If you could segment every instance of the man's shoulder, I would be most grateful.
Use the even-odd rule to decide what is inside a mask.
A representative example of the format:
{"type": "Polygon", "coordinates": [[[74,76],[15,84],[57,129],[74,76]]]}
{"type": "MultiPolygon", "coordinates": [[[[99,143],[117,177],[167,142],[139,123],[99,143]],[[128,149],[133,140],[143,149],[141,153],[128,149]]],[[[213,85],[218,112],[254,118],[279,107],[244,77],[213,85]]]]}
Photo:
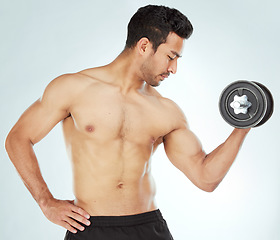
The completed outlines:
{"type": "Polygon", "coordinates": [[[67,92],[76,92],[86,88],[93,84],[97,84],[101,82],[97,77],[94,77],[94,70],[90,71],[89,69],[74,73],[68,73],[61,75],[57,77],[49,83],[47,88],[52,89],[56,89],[60,91],[67,92]]]}
{"type": "Polygon", "coordinates": [[[77,77],[83,78],[83,79],[92,82],[90,83],[94,83],[98,84],[106,83],[106,79],[108,78],[108,71],[106,68],[106,66],[100,66],[102,67],[98,67],[86,69],[81,71],[77,73],[76,72],[77,77]]]}
{"type": "Polygon", "coordinates": [[[176,111],[180,110],[179,106],[172,100],[169,98],[167,98],[163,96],[157,91],[154,88],[153,95],[153,96],[157,97],[157,98],[163,105],[167,110],[172,110],[176,111]]]}
{"type": "Polygon", "coordinates": [[[180,111],[180,107],[172,100],[161,95],[155,88],[150,86],[145,86],[149,88],[148,89],[149,94],[157,98],[162,105],[168,110],[180,111]]]}
{"type": "Polygon", "coordinates": [[[164,97],[161,96],[160,99],[164,107],[166,115],[166,118],[169,119],[172,124],[173,128],[176,129],[183,127],[187,124],[187,120],[185,115],[179,105],[172,100],[168,98],[164,97]]]}
{"type": "Polygon", "coordinates": [[[81,85],[86,85],[98,82],[98,79],[93,76],[88,75],[86,71],[84,70],[79,72],[73,73],[67,73],[59,76],[52,81],[53,83],[58,84],[71,86],[74,85],[74,86],[81,85]]]}
{"type": "Polygon", "coordinates": [[[184,114],[183,112],[177,103],[176,103],[172,100],[171,99],[162,97],[162,100],[167,108],[170,114],[173,114],[179,116],[177,115],[183,116],[184,114]]]}

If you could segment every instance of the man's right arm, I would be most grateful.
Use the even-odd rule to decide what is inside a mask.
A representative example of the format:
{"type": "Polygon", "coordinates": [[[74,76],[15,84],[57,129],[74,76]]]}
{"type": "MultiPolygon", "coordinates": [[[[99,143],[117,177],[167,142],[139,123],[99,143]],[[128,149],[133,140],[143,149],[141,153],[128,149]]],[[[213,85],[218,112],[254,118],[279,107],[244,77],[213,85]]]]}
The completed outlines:
{"type": "Polygon", "coordinates": [[[89,214],[82,209],[76,206],[70,201],[64,201],[55,199],[50,192],[41,174],[36,156],[33,150],[33,145],[38,142],[47,135],[50,130],[59,122],[69,115],[69,109],[75,96],[79,93],[83,86],[77,83],[77,75],[71,75],[70,74],[60,76],[51,82],[47,87],[41,99],[38,100],[25,111],[8,135],[5,144],[7,152],[11,160],[29,191],[42,210],[45,215],[50,221],[63,227],[74,233],[78,229],[82,230],[84,229],[78,222],[88,225],[89,214]]]}

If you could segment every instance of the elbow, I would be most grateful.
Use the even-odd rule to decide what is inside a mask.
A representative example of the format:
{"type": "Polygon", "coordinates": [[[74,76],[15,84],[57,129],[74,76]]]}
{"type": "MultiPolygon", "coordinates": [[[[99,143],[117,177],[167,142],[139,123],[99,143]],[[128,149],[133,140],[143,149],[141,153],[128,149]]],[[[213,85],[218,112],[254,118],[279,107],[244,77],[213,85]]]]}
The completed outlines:
{"type": "Polygon", "coordinates": [[[216,182],[213,178],[207,177],[204,175],[202,174],[195,178],[190,178],[191,182],[197,187],[201,190],[209,193],[215,191],[216,187],[217,188],[221,181],[216,179],[216,182]]]}
{"type": "Polygon", "coordinates": [[[6,152],[7,152],[9,156],[10,154],[18,145],[23,143],[24,142],[29,142],[33,145],[29,138],[23,137],[21,133],[17,130],[14,130],[12,129],[7,136],[5,140],[5,146],[6,152]]]}
{"type": "Polygon", "coordinates": [[[10,157],[11,155],[13,151],[13,150],[17,144],[18,138],[17,134],[12,129],[9,134],[7,136],[5,142],[5,146],[6,152],[7,152],[10,157]]]}
{"type": "Polygon", "coordinates": [[[214,192],[214,191],[217,187],[219,185],[208,185],[210,186],[206,186],[201,188],[200,189],[206,192],[210,192],[208,193],[214,192]]]}
{"type": "Polygon", "coordinates": [[[206,192],[210,192],[208,193],[214,192],[214,191],[217,187],[219,185],[216,185],[212,184],[214,185],[206,184],[208,185],[204,184],[200,184],[202,185],[198,185],[197,187],[202,190],[206,192]]]}
{"type": "Polygon", "coordinates": [[[218,186],[220,182],[221,181],[216,182],[218,181],[214,182],[208,181],[202,181],[204,182],[200,182],[200,184],[198,186],[200,189],[206,192],[214,192],[215,190],[218,186]]]}
{"type": "Polygon", "coordinates": [[[5,148],[7,153],[9,153],[9,150],[12,145],[13,134],[11,131],[6,138],[5,141],[5,148]]]}

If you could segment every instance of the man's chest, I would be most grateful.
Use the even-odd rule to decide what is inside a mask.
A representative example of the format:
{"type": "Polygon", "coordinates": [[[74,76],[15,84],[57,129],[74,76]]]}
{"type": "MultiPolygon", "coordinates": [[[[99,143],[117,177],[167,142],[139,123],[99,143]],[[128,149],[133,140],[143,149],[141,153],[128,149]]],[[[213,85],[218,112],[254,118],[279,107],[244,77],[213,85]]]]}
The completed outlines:
{"type": "Polygon", "coordinates": [[[156,140],[160,137],[168,133],[171,129],[172,122],[167,109],[164,106],[156,97],[146,97],[124,98],[118,95],[100,94],[100,95],[89,98],[82,99],[76,102],[71,110],[71,115],[74,126],[79,132],[87,135],[93,138],[106,139],[116,139],[120,138],[132,141],[145,141],[156,140]]]}

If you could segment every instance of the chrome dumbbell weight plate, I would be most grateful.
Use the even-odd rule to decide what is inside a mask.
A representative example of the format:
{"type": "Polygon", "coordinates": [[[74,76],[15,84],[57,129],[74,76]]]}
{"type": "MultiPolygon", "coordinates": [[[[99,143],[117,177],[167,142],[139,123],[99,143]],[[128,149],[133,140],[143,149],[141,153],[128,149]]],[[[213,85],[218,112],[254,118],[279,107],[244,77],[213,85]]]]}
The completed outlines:
{"type": "Polygon", "coordinates": [[[225,88],[220,96],[219,105],[220,112],[225,121],[234,127],[239,128],[247,128],[259,126],[269,119],[272,113],[273,109],[273,101],[271,93],[262,85],[258,83],[244,80],[240,80],[232,83],[225,88]]]}

